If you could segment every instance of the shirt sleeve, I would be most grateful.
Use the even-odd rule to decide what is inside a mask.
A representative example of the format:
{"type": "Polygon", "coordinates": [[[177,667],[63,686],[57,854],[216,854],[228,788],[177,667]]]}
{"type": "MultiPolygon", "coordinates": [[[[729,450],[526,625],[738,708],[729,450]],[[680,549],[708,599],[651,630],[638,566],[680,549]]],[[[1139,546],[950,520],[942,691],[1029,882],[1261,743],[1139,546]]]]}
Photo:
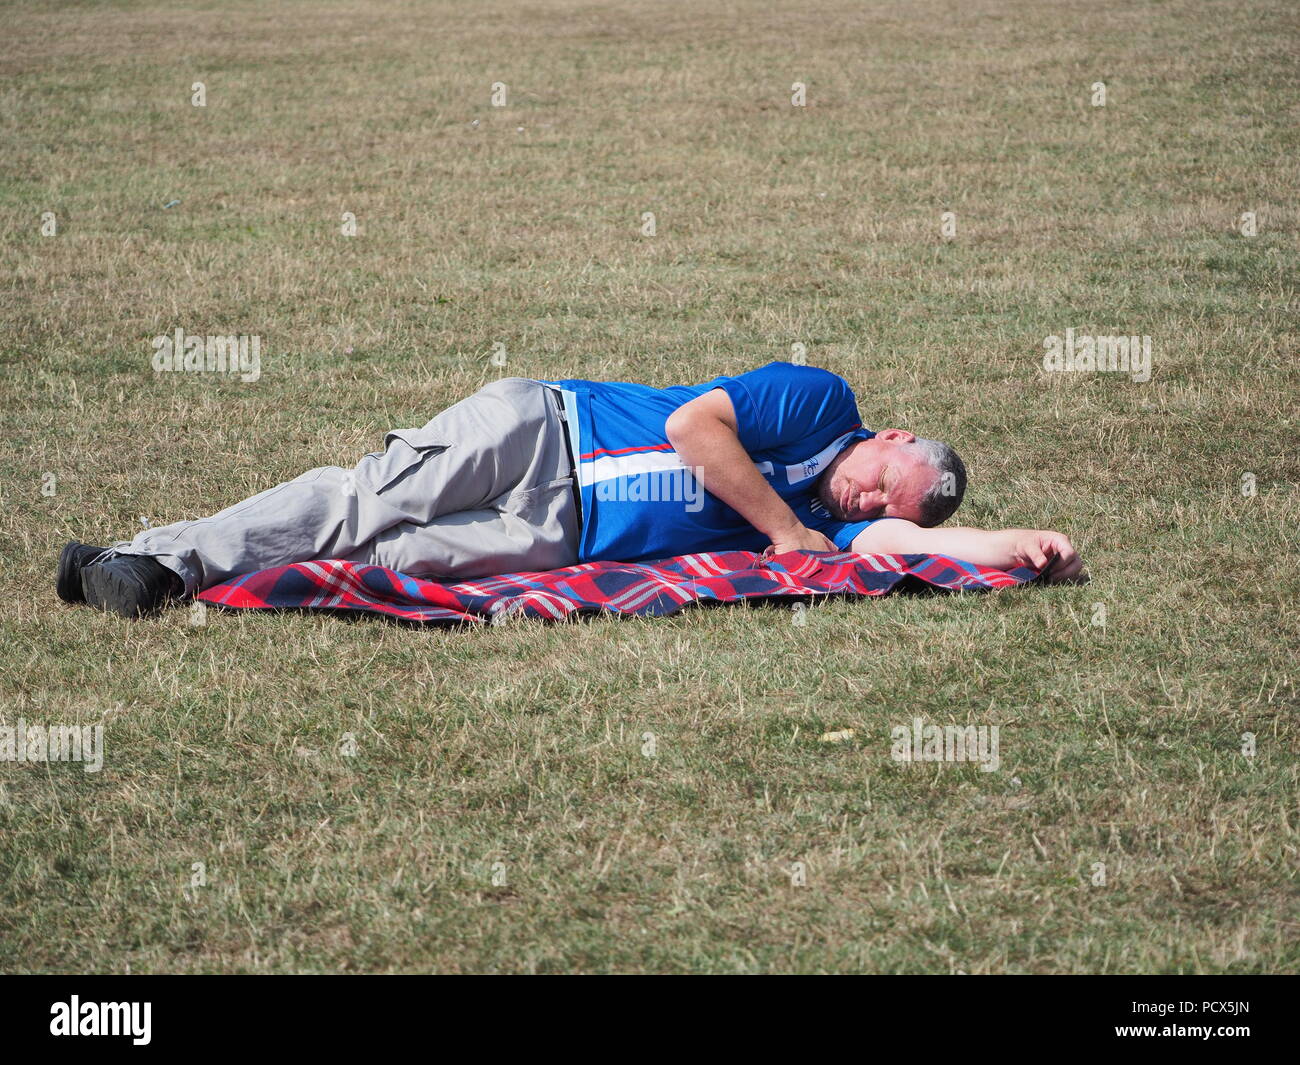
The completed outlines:
{"type": "Polygon", "coordinates": [[[844,379],[826,369],[775,362],[737,376],[718,378],[718,386],[726,391],[735,410],[739,440],[747,452],[754,453],[797,443],[818,435],[838,435],[861,427],[861,420],[853,393],[844,379]]]}

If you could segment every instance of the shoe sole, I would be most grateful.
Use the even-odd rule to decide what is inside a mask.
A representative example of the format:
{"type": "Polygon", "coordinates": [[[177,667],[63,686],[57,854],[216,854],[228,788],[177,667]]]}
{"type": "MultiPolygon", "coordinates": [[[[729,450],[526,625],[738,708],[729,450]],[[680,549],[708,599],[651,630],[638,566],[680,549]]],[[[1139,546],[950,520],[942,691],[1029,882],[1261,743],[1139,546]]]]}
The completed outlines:
{"type": "Polygon", "coordinates": [[[106,567],[98,565],[91,565],[84,568],[81,573],[83,593],[88,604],[129,619],[133,619],[159,613],[163,605],[147,608],[140,607],[141,587],[137,582],[124,579],[121,575],[106,567]]]}
{"type": "Polygon", "coordinates": [[[88,546],[73,540],[63,548],[59,559],[56,580],[56,592],[63,601],[72,604],[84,603],[85,599],[81,579],[83,566],[77,564],[76,557],[79,550],[88,546]]]}

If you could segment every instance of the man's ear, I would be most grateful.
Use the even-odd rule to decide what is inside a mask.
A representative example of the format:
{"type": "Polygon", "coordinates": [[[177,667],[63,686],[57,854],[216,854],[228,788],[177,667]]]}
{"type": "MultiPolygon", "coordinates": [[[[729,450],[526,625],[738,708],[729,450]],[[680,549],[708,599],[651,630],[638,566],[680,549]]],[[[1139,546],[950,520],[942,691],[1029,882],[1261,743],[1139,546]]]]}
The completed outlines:
{"type": "Polygon", "coordinates": [[[895,428],[891,428],[880,431],[875,435],[877,439],[901,443],[912,443],[916,438],[914,434],[905,430],[895,428]]]}

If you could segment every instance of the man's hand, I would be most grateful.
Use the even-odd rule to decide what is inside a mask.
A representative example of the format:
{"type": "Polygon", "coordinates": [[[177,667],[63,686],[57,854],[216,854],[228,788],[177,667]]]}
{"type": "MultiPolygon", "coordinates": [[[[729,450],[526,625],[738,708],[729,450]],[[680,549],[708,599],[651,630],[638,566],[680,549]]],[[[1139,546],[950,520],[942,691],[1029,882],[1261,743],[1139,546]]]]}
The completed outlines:
{"type": "Polygon", "coordinates": [[[777,554],[796,550],[813,551],[836,551],[840,550],[820,532],[799,524],[771,536],[772,543],[771,554],[777,554]]]}
{"type": "Polygon", "coordinates": [[[1014,560],[1019,564],[1042,570],[1055,558],[1055,564],[1047,578],[1051,583],[1080,581],[1083,570],[1083,563],[1068,537],[1061,533],[1048,530],[1028,530],[1014,529],[1005,531],[1011,536],[1010,549],[1014,560]]]}

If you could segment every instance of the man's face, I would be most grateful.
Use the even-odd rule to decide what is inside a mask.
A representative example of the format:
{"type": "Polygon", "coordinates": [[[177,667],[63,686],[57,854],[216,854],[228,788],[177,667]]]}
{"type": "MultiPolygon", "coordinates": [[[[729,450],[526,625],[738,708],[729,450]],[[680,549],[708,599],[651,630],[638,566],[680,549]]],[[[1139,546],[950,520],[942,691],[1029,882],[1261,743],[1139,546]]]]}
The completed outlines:
{"type": "Polygon", "coordinates": [[[924,459],[913,454],[905,445],[915,439],[913,434],[897,429],[886,429],[869,440],[858,442],[840,453],[819,480],[817,495],[837,519],[854,522],[886,517],[900,517],[919,523],[921,515],[921,500],[934,483],[938,473],[924,459]]]}

